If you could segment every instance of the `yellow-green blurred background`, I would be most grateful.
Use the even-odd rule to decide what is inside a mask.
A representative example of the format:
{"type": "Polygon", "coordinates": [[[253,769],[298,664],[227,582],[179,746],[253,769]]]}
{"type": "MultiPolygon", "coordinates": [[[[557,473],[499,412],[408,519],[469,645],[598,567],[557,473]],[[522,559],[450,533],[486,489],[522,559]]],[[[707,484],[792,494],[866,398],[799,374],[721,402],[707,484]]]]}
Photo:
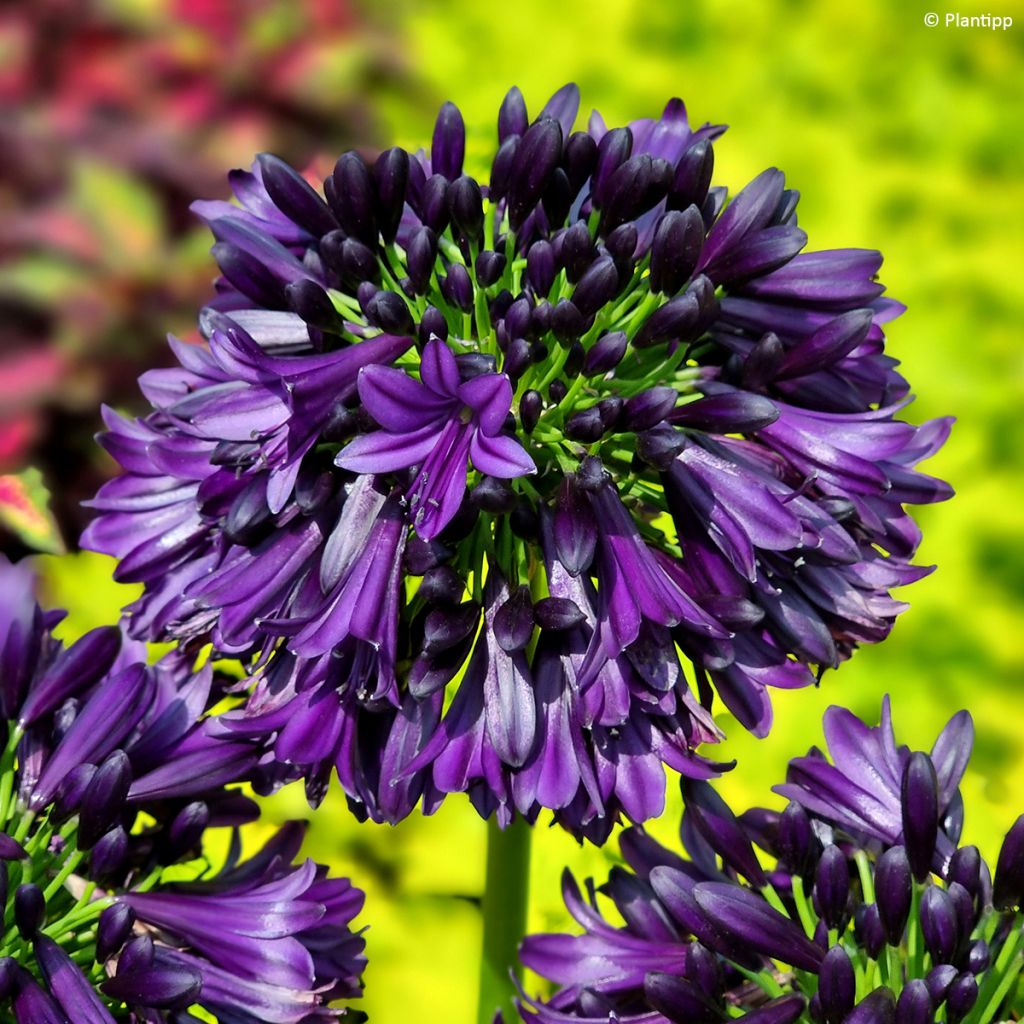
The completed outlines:
{"type": "MultiPolygon", "coordinates": [[[[428,144],[436,105],[449,98],[462,106],[472,138],[469,157],[480,165],[492,152],[496,108],[509,85],[520,85],[533,111],[565,80],[576,79],[583,93],[583,117],[596,105],[612,123],[658,113],[669,96],[682,95],[694,121],[716,120],[732,126],[716,149],[716,181],[739,187],[767,165],[778,165],[801,193],[800,220],[814,247],[865,246],[884,250],[883,280],[910,311],[890,328],[890,345],[919,396],[910,413],[917,420],[952,412],[958,420],[951,442],[929,469],[953,482],[958,497],[920,513],[926,537],[920,556],[939,570],[908,593],[912,606],[886,644],[861,653],[813,691],[777,693],[777,722],[769,740],[754,741],[723,720],[739,768],[720,787],[739,807],[766,800],[788,757],[820,740],[820,711],[837,700],[872,719],[883,693],[891,692],[902,739],[925,746],[958,707],[971,708],[979,736],[965,787],[968,838],[993,856],[1003,832],[1024,805],[1024,184],[1024,5],[1018,0],[990,0],[995,6],[956,0],[958,12],[1017,17],[1009,31],[926,27],[923,16],[934,9],[944,22],[947,0],[904,3],[777,0],[714,3],[697,0],[524,0],[508,5],[466,0],[353,8],[342,55],[320,54],[299,85],[308,102],[342,101],[349,118],[338,137],[374,144],[428,144]]],[[[413,819],[397,828],[357,825],[334,798],[313,818],[308,852],[350,874],[367,890],[368,956],[365,1008],[377,1024],[424,1021],[470,1024],[475,1006],[485,830],[465,802],[454,798],[434,819],[413,819]]],[[[565,863],[584,874],[603,874],[616,851],[579,848],[568,836],[541,826],[535,835],[530,920],[535,929],[565,926],[557,880],[565,863]]],[[[97,558],[69,555],[44,559],[48,591],[73,610],[68,632],[107,620],[127,597],[106,582],[110,565],[97,558]]],[[[299,793],[287,791],[269,801],[269,820],[308,815],[299,793]]],[[[670,840],[678,821],[678,798],[654,830],[670,840]]],[[[209,277],[202,241],[187,248],[209,277]]],[[[108,218],[131,215],[113,192],[108,218]]],[[[159,5],[136,2],[131,9],[151,14],[159,5]]],[[[240,165],[252,155],[238,150],[227,158],[240,165]]],[[[164,261],[160,273],[175,275],[174,262],[164,261]]]]}

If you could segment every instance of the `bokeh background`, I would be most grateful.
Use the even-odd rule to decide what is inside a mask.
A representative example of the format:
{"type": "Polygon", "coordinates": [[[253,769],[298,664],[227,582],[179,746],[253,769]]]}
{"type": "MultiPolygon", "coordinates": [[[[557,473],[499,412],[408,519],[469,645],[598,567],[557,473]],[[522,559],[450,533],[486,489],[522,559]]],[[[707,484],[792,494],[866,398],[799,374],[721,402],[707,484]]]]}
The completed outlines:
{"type": "MultiPolygon", "coordinates": [[[[923,3],[659,0],[521,0],[512,6],[469,0],[421,2],[142,0],[37,0],[0,7],[0,545],[16,556],[38,551],[47,596],[71,609],[65,636],[111,619],[132,593],[109,582],[110,563],[73,550],[83,514],[76,505],[110,469],[92,444],[100,399],[132,409],[137,369],[163,360],[163,332],[187,333],[214,272],[206,238],[185,213],[193,195],[223,196],[223,171],[268,148],[307,168],[349,146],[428,143],[435,109],[447,98],[462,106],[471,133],[470,158],[482,169],[493,148],[497,105],[510,84],[521,86],[533,110],[569,78],[611,123],[659,113],[667,97],[682,95],[694,121],[715,120],[732,126],[716,149],[716,181],[738,188],[767,165],[778,165],[803,196],[799,211],[813,248],[866,245],[886,252],[883,281],[910,309],[890,330],[890,345],[918,394],[911,418],[956,414],[953,439],[929,469],[953,482],[958,497],[920,512],[926,538],[920,558],[940,568],[908,594],[913,605],[886,644],[861,653],[811,692],[779,692],[771,738],[755,742],[723,719],[739,767],[720,787],[740,807],[767,800],[787,758],[820,741],[820,712],[837,700],[874,721],[882,694],[891,693],[903,740],[925,748],[953,711],[967,705],[978,724],[975,756],[965,784],[967,836],[991,856],[1024,801],[1024,43],[1024,3],[1004,0],[996,7],[957,0],[958,12],[1017,17],[1010,31],[926,27],[925,12],[947,13],[938,0],[923,3]]],[[[454,798],[432,819],[411,819],[398,828],[357,825],[336,797],[314,818],[307,851],[355,877],[368,893],[367,1010],[377,1024],[416,1020],[467,1024],[475,1018],[485,828],[464,802],[454,798]]],[[[616,851],[582,848],[556,830],[539,827],[534,841],[530,918],[535,929],[566,926],[557,884],[563,866],[600,877],[616,851]]],[[[308,815],[300,793],[286,790],[269,802],[269,821],[308,815]]],[[[673,784],[669,811],[653,830],[672,842],[680,808],[673,784]]]]}

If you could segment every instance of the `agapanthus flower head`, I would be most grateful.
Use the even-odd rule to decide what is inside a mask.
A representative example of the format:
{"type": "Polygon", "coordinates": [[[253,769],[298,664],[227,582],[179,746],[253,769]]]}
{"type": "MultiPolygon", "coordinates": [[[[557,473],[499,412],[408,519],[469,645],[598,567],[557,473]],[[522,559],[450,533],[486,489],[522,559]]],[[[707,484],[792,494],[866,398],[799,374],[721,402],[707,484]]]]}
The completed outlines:
{"type": "Polygon", "coordinates": [[[362,893],[311,861],[294,865],[303,829],[286,825],[256,856],[240,861],[237,835],[226,865],[214,872],[203,851],[207,828],[251,823],[259,810],[234,784],[259,780],[261,753],[255,744],[219,727],[211,709],[225,696],[227,684],[208,665],[193,673],[179,655],[148,666],[145,647],[110,627],[91,631],[66,649],[51,633],[61,614],[43,612],[34,600],[31,572],[0,557],[0,697],[0,905],[7,907],[0,948],[0,1007],[9,1007],[16,1024],[111,1024],[115,1021],[177,1022],[196,1019],[187,1012],[193,1006],[233,1024],[295,1024],[336,1019],[332,1001],[359,995],[363,941],[348,925],[362,906],[362,893]]]}
{"type": "Polygon", "coordinates": [[[621,814],[638,823],[663,810],[665,765],[701,781],[722,770],[695,750],[721,736],[712,718],[714,697],[759,736],[771,727],[770,687],[803,687],[862,644],[884,639],[903,606],[889,592],[928,571],[910,564],[920,537],[904,506],[946,498],[949,488],[915,468],[945,441],[949,420],[914,427],[900,419],[909,391],[884,348],[883,325],[902,311],[875,279],[882,257],[859,249],[803,253],[807,241],[781,171],[769,168],[731,199],[712,180],[716,125],[691,128],[682,101],[672,99],[660,117],[609,129],[598,114],[574,131],[580,94],[566,85],[532,119],[517,88],[500,105],[497,153],[483,182],[466,165],[465,123],[454,104],[441,109],[429,153],[389,149],[373,161],[345,152],[319,189],[271,154],[230,177],[237,201],[196,204],[216,239],[217,294],[200,316],[206,346],[172,345],[179,366],[145,374],[140,383],[154,411],[136,422],[108,413],[104,444],[126,472],[99,493],[85,545],[120,557],[119,578],[146,584],[130,611],[133,636],[211,643],[252,665],[252,700],[231,722],[240,735],[269,738],[283,774],[305,774],[315,796],[335,768],[359,813],[391,822],[454,791],[468,792],[482,813],[533,818],[546,807],[574,831],[602,840],[621,814]]]}
{"type": "MultiPolygon", "coordinates": [[[[959,833],[941,832],[945,842],[923,872],[918,872],[920,821],[902,834],[882,836],[862,828],[848,830],[826,806],[791,803],[783,813],[756,808],[737,816],[710,791],[689,793],[681,831],[688,858],[660,845],[638,826],[619,836],[625,867],[616,867],[600,888],[589,882],[586,900],[568,872],[563,879],[564,902],[583,933],[529,935],[520,947],[523,964],[553,984],[546,997],[521,996],[521,1019],[539,1024],[679,1024],[733,1019],[807,1021],[817,1024],[924,1024],[940,1019],[978,1024],[1019,1018],[1022,1007],[1016,983],[1024,964],[1022,818],[1012,827],[1003,844],[993,890],[991,873],[975,846],[958,846],[959,833]]],[[[887,701],[882,729],[871,729],[848,712],[832,707],[827,716],[843,722],[845,731],[886,737],[914,777],[926,755],[896,748],[887,701]]],[[[909,822],[920,811],[920,782],[909,782],[897,809],[909,822]]],[[[970,736],[961,729],[956,736],[959,763],[970,757],[970,736]]],[[[954,733],[948,726],[935,745],[941,751],[954,733]]]]}

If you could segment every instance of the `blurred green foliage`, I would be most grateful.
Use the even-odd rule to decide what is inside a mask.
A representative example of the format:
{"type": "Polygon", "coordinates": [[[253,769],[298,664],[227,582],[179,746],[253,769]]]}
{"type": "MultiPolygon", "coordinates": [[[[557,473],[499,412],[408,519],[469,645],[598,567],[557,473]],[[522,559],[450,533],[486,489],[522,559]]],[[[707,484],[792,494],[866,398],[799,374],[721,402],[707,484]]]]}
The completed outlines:
{"type": "MultiPolygon", "coordinates": [[[[470,162],[485,167],[495,141],[495,111],[506,88],[518,83],[534,111],[566,79],[579,81],[585,101],[616,123],[659,112],[670,95],[683,96],[695,121],[726,121],[732,128],[716,148],[716,181],[737,189],[765,166],[778,165],[804,196],[799,212],[813,248],[866,245],[886,252],[883,280],[910,311],[890,328],[890,346],[920,396],[910,413],[917,420],[952,412],[959,421],[948,447],[928,468],[952,481],[959,494],[950,504],[924,509],[922,560],[940,568],[907,594],[913,605],[886,644],[862,652],[813,691],[777,692],[775,727],[769,739],[757,742],[723,719],[728,753],[740,762],[720,787],[737,807],[776,800],[767,787],[783,777],[785,760],[821,740],[820,712],[839,701],[874,722],[883,693],[891,693],[902,740],[926,748],[952,712],[967,705],[975,716],[978,737],[965,787],[968,838],[993,857],[1003,832],[1024,805],[1024,513],[1024,349],[1019,338],[1024,317],[1024,4],[1008,2],[997,13],[1019,15],[1010,31],[925,27],[926,5],[867,0],[857,5],[776,0],[628,4],[602,0],[524,0],[509,8],[460,0],[412,4],[391,9],[396,36],[422,86],[416,98],[385,91],[375,98],[388,135],[405,146],[429,143],[433,100],[459,103],[470,127],[470,162]]],[[[397,828],[356,824],[335,793],[313,820],[308,853],[352,874],[368,893],[367,1009],[376,1024],[421,1020],[463,1024],[474,1019],[485,829],[465,802],[455,798],[433,819],[413,818],[397,828]]],[[[567,926],[557,883],[564,864],[583,875],[603,875],[616,849],[579,848],[566,834],[540,826],[535,835],[530,920],[535,929],[567,926]]],[[[92,555],[45,560],[52,595],[73,609],[68,633],[103,621],[131,594],[106,582],[110,565],[92,555]]],[[[270,819],[310,815],[294,787],[269,801],[270,819]]],[[[652,831],[672,842],[680,805],[672,782],[668,812],[652,831]]],[[[963,1],[960,13],[984,13],[985,6],[963,1]]]]}

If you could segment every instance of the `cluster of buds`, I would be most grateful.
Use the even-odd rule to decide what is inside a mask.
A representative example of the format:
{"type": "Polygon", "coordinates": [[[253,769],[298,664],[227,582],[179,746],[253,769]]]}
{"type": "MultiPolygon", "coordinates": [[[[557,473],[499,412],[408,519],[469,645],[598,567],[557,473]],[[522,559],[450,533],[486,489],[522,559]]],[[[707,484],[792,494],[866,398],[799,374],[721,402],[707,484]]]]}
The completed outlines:
{"type": "Polygon", "coordinates": [[[236,840],[225,864],[215,867],[204,854],[204,838],[211,827],[238,827],[259,817],[258,807],[237,785],[258,780],[259,752],[253,744],[223,733],[210,709],[224,697],[226,683],[207,665],[193,673],[178,654],[148,666],[145,648],[107,627],[93,630],[65,649],[51,634],[62,614],[42,611],[35,602],[31,574],[0,559],[0,907],[5,908],[0,953],[0,1006],[9,1005],[16,1024],[112,1024],[115,1020],[183,1022],[192,1006],[240,1023],[334,1020],[329,1001],[359,995],[363,941],[347,927],[362,905],[362,893],[310,861],[294,865],[303,829],[287,825],[256,856],[241,862],[236,840]]]}
{"type": "Polygon", "coordinates": [[[549,1000],[522,999],[522,1019],[543,1024],[618,1021],[624,1024],[710,1024],[741,1016],[759,1024],[931,1024],[984,1024],[1017,1016],[1016,982],[1024,964],[1024,814],[1004,839],[994,878],[975,845],[959,845],[964,810],[958,787],[971,750],[971,720],[963,711],[950,722],[929,754],[896,746],[886,702],[882,726],[871,728],[838,707],[826,713],[826,731],[834,764],[817,751],[790,764],[790,782],[778,788],[793,798],[782,813],[756,808],[736,816],[708,783],[684,783],[686,805],[680,833],[690,859],[663,848],[638,828],[623,832],[620,848],[628,868],[615,868],[600,892],[611,900],[625,924],[617,927],[604,920],[592,887],[588,906],[570,875],[565,878],[565,903],[585,934],[528,936],[521,949],[523,963],[559,986],[549,1000]]]}

